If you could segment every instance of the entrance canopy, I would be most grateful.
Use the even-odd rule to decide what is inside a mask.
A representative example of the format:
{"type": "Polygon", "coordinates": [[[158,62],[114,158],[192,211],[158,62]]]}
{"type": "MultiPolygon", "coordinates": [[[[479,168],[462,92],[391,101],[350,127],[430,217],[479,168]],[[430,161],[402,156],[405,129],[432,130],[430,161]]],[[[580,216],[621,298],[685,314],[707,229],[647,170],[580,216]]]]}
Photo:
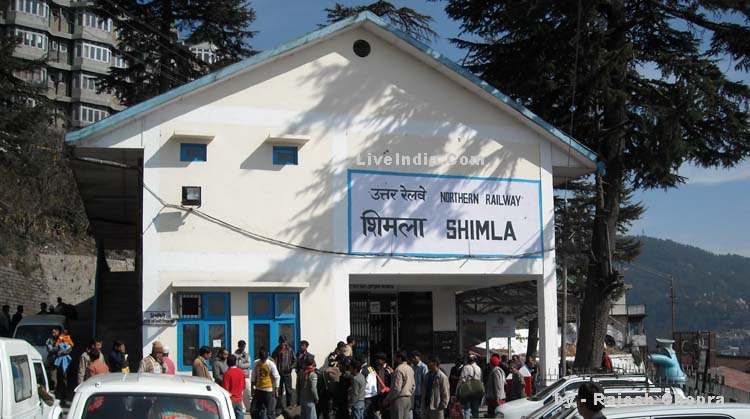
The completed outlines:
{"type": "MultiPolygon", "coordinates": [[[[457,297],[457,302],[462,315],[483,315],[498,314],[513,315],[519,327],[528,327],[529,322],[538,316],[537,286],[535,281],[527,281],[498,286],[467,291],[460,293],[457,297]]],[[[576,313],[575,298],[569,294],[567,323],[575,322],[576,313]]],[[[563,293],[558,291],[557,296],[558,313],[562,313],[562,305],[563,293]]]]}
{"type": "Polygon", "coordinates": [[[142,197],[140,185],[143,155],[142,149],[109,148],[94,148],[76,147],[74,151],[72,166],[88,219],[90,232],[106,249],[138,249],[141,231],[141,201],[142,197]]]}

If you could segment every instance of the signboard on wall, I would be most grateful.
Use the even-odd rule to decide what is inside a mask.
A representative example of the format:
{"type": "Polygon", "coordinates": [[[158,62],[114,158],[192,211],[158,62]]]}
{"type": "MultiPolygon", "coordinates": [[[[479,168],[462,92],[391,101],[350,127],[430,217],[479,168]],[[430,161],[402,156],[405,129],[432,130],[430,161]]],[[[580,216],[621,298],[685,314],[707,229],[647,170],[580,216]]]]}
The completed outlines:
{"type": "Polygon", "coordinates": [[[143,314],[143,325],[156,326],[172,326],[176,323],[176,319],[174,319],[169,311],[145,311],[143,314]]]}
{"type": "Polygon", "coordinates": [[[541,184],[539,180],[507,178],[486,178],[463,176],[388,172],[349,169],[348,174],[348,231],[349,253],[439,257],[473,256],[527,258],[542,259],[544,250],[541,204],[541,184]]]}
{"type": "Polygon", "coordinates": [[[515,337],[516,327],[516,323],[515,318],[511,315],[488,315],[486,318],[486,326],[487,330],[486,334],[488,338],[499,337],[515,337]]]}

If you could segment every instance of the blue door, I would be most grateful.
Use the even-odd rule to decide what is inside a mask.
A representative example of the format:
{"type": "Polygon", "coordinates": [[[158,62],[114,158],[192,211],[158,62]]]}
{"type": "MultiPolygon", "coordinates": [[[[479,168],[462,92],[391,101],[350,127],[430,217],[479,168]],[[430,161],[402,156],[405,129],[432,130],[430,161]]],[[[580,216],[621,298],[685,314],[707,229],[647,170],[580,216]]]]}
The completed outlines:
{"type": "Polygon", "coordinates": [[[285,336],[289,347],[297,351],[299,339],[299,293],[249,293],[249,334],[248,351],[254,360],[259,350],[264,347],[270,354],[276,347],[280,336],[285,336]]]}
{"type": "Polygon", "coordinates": [[[181,304],[177,330],[178,335],[177,362],[178,371],[191,371],[193,361],[197,358],[200,346],[209,346],[214,356],[219,348],[228,348],[231,353],[229,293],[200,293],[198,294],[186,294],[180,296],[181,304]]]}

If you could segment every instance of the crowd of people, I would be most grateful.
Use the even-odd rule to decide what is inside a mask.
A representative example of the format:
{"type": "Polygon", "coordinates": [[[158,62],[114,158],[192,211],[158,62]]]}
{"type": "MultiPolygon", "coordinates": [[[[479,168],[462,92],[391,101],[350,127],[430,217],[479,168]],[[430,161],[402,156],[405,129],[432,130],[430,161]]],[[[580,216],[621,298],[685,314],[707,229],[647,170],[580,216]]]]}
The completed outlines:
{"type": "MultiPolygon", "coordinates": [[[[246,411],[255,419],[274,419],[279,415],[311,419],[408,419],[477,418],[483,401],[487,406],[487,417],[495,417],[497,407],[505,402],[532,395],[537,372],[534,358],[530,356],[524,361],[516,355],[512,357],[492,355],[489,365],[481,368],[475,355],[459,357],[448,374],[444,373],[437,356],[429,356],[424,363],[420,351],[396,351],[391,365],[385,353],[374,354],[372,365],[364,358],[354,356],[355,339],[350,336],[319,362],[309,349],[309,342],[301,340],[297,354],[284,336],[280,336],[276,347],[269,353],[268,348],[260,348],[251,364],[245,341],[239,341],[234,353],[225,348],[200,347],[192,366],[192,375],[212,380],[229,392],[238,418],[243,418],[246,411]]],[[[118,341],[113,342],[109,355],[104,354],[102,339],[92,338],[77,360],[72,359],[74,341],[67,331],[54,326],[46,342],[51,381],[57,397],[64,406],[69,378],[77,384],[100,374],[130,372],[125,343],[118,341]],[[75,365],[75,372],[69,370],[75,365]]],[[[160,374],[176,374],[176,368],[167,346],[156,340],[138,366],[138,372],[160,374]]]]}
{"type": "Polygon", "coordinates": [[[372,365],[365,359],[354,356],[355,339],[350,336],[325,357],[320,364],[310,350],[309,341],[300,341],[298,354],[289,346],[285,337],[281,336],[275,349],[269,353],[268,348],[260,348],[255,361],[251,365],[244,341],[239,341],[237,348],[231,356],[225,348],[218,350],[214,357],[208,347],[201,348],[193,366],[193,375],[215,380],[229,390],[237,411],[250,413],[253,419],[272,419],[281,414],[287,418],[316,419],[440,419],[450,417],[476,418],[481,404],[485,402],[488,407],[487,417],[495,417],[497,407],[505,402],[531,395],[536,382],[537,368],[533,357],[527,357],[525,362],[515,354],[510,360],[505,356],[492,355],[489,366],[481,369],[474,355],[458,359],[448,374],[444,373],[437,356],[429,356],[424,363],[420,351],[396,351],[391,366],[385,353],[374,354],[372,365]],[[233,367],[244,374],[245,382],[235,380],[227,381],[227,374],[233,367]],[[213,369],[209,373],[208,361],[213,369]],[[296,371],[296,384],[292,383],[296,371]]]}
{"type": "MultiPolygon", "coordinates": [[[[15,314],[11,315],[10,310],[10,305],[4,304],[0,313],[0,337],[4,337],[8,338],[12,337],[17,326],[24,317],[24,305],[17,305],[15,314]]],[[[77,310],[75,306],[65,303],[61,297],[58,297],[56,306],[55,304],[40,303],[40,311],[35,314],[39,315],[58,314],[63,315],[68,319],[73,319],[77,318],[77,310]]]]}

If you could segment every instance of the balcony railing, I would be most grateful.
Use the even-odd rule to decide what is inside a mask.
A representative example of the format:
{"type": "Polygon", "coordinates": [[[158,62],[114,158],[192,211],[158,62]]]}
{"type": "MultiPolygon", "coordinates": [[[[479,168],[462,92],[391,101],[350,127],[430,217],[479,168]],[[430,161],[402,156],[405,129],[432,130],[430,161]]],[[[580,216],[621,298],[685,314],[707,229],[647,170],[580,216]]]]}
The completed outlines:
{"type": "Polygon", "coordinates": [[[645,305],[641,304],[636,304],[638,305],[627,305],[627,315],[629,316],[646,315],[646,309],[645,305]]]}

